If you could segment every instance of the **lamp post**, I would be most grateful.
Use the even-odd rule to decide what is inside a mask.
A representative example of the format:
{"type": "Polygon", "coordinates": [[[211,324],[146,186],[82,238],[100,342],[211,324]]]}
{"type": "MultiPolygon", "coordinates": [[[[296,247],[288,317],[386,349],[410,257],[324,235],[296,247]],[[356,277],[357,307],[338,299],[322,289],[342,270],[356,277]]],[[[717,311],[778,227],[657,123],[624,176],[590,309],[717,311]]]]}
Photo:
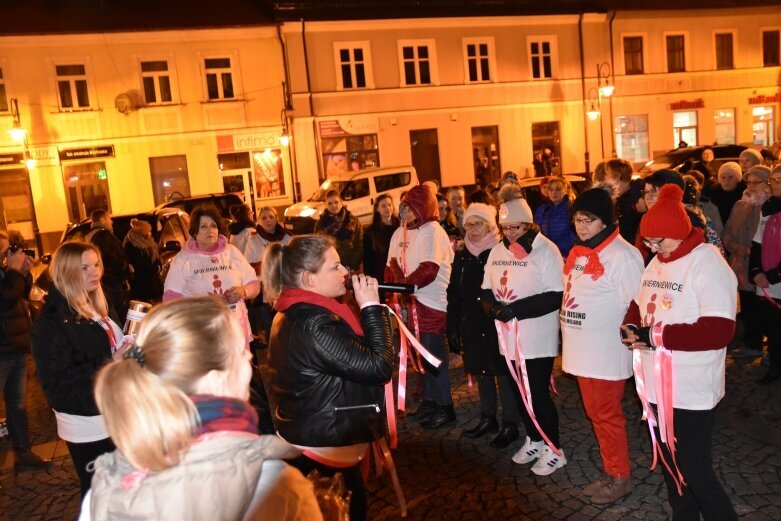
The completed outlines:
{"type": "Polygon", "coordinates": [[[604,161],[605,150],[604,149],[604,144],[603,127],[601,115],[601,102],[598,88],[593,87],[588,90],[588,96],[589,110],[585,113],[589,120],[593,121],[600,120],[600,133],[601,157],[604,161]]]}
{"type": "MultiPolygon", "coordinates": [[[[10,105],[12,120],[12,127],[7,130],[13,141],[22,145],[23,149],[23,159],[22,163],[25,168],[28,193],[32,199],[32,188],[30,178],[30,173],[35,167],[37,162],[31,155],[29,149],[26,129],[21,126],[21,122],[17,98],[10,98],[10,105]]],[[[34,201],[30,208],[34,239],[39,255],[42,255],[43,251],[42,241],[38,225],[34,201]]]]}
{"type": "MultiPolygon", "coordinates": [[[[597,74],[599,98],[601,108],[601,98],[609,98],[608,111],[611,135],[611,143],[612,157],[616,157],[615,140],[612,117],[613,112],[612,108],[612,97],[615,91],[614,78],[612,85],[610,80],[612,73],[610,65],[607,61],[597,64],[597,74]]],[[[600,122],[600,131],[603,132],[602,124],[600,122]]],[[[604,157],[604,145],[603,147],[603,159],[604,157]]]]}
{"type": "Polygon", "coordinates": [[[297,164],[295,156],[295,142],[293,138],[293,131],[292,124],[294,120],[295,110],[293,106],[288,83],[282,81],[282,90],[284,107],[281,112],[282,128],[282,134],[280,137],[280,144],[287,148],[293,183],[293,195],[294,203],[301,201],[301,192],[300,181],[298,177],[297,164]]]}

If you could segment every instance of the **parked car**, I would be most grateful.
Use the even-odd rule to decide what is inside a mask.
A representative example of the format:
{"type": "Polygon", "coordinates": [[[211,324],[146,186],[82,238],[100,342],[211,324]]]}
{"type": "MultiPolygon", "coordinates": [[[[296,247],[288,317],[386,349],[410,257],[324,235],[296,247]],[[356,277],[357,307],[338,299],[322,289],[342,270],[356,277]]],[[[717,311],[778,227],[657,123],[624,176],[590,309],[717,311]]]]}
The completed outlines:
{"type": "Polygon", "coordinates": [[[169,201],[162,203],[156,207],[156,209],[171,208],[177,208],[189,215],[197,207],[203,205],[211,205],[217,208],[224,219],[231,220],[230,211],[231,206],[244,204],[242,197],[235,193],[212,194],[208,194],[190,197],[184,197],[176,191],[169,201]]]}
{"type": "Polygon", "coordinates": [[[338,190],[345,205],[352,214],[366,227],[371,223],[376,196],[387,193],[392,196],[395,207],[398,208],[402,193],[419,184],[415,168],[411,166],[387,167],[365,169],[330,178],[326,180],[308,201],[293,204],[284,211],[284,224],[295,233],[311,233],[317,220],[325,209],[325,194],[332,189],[338,190]]]}
{"type": "MultiPolygon", "coordinates": [[[[644,167],[639,170],[639,174],[643,177],[655,171],[662,169],[673,169],[678,170],[689,161],[700,161],[702,152],[707,146],[692,146],[690,147],[673,149],[664,154],[658,156],[646,163],[644,167]]],[[[742,151],[748,148],[742,145],[716,145],[711,147],[714,154],[714,161],[711,169],[717,171],[720,166],[725,163],[731,161],[738,161],[739,156],[742,151]]]]}
{"type": "MultiPolygon", "coordinates": [[[[112,216],[114,235],[122,242],[130,227],[130,221],[134,218],[149,222],[152,228],[152,234],[158,246],[162,263],[160,278],[164,281],[173,258],[182,248],[189,237],[188,228],[188,215],[183,211],[177,208],[158,208],[151,211],[128,215],[112,216]]],[[[48,266],[34,275],[33,286],[29,295],[30,305],[34,319],[42,308],[51,282],[48,271],[48,266]]],[[[85,219],[80,222],[67,228],[61,239],[61,243],[69,241],[79,240],[83,241],[91,229],[91,219],[85,219]]],[[[43,262],[48,263],[51,256],[44,256],[43,262]]]]}

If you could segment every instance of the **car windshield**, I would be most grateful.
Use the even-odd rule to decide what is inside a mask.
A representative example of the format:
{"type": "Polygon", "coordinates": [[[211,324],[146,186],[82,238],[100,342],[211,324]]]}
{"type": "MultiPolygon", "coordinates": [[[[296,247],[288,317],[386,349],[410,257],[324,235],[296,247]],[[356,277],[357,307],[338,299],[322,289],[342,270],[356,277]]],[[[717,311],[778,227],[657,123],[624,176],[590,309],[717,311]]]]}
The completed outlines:
{"type": "Polygon", "coordinates": [[[333,189],[337,190],[341,194],[342,190],[349,181],[336,181],[328,179],[324,182],[312,196],[309,200],[313,202],[325,202],[325,195],[329,190],[333,189]]]}

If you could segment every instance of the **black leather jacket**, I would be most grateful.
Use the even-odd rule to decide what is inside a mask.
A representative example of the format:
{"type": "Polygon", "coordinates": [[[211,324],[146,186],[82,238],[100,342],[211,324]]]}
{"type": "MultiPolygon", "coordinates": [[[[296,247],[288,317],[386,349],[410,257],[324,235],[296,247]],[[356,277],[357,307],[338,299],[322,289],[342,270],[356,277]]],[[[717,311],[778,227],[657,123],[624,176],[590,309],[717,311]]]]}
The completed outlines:
{"type": "Polygon", "coordinates": [[[276,404],[274,422],[279,434],[290,443],[314,447],[336,447],[368,442],[384,435],[384,385],[392,376],[393,351],[390,321],[382,306],[369,306],[361,310],[360,318],[364,333],[363,337],[356,335],[344,320],[325,308],[307,303],[297,303],[275,316],[269,345],[270,387],[272,402],[276,404]]]}
{"type": "Polygon", "coordinates": [[[15,270],[0,268],[0,354],[22,354],[30,351],[30,337],[31,319],[27,299],[32,283],[32,278],[29,273],[26,276],[15,270]]]}
{"type": "Polygon", "coordinates": [[[66,299],[52,283],[44,308],[34,324],[32,331],[32,350],[40,383],[50,406],[59,412],[85,416],[94,416],[100,414],[94,398],[93,387],[95,375],[102,366],[112,360],[111,346],[106,332],[98,322],[82,318],[77,318],[76,313],[69,307],[66,299]]]}

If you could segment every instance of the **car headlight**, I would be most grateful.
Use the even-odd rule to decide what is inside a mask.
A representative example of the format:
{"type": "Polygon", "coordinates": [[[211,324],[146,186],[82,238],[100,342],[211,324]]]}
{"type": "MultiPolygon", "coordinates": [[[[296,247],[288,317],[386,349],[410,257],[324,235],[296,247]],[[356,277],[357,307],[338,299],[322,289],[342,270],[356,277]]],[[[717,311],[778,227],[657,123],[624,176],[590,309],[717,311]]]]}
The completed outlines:
{"type": "Polygon", "coordinates": [[[317,214],[317,210],[318,209],[309,207],[301,211],[300,216],[303,217],[310,217],[316,214],[317,214]]]}

